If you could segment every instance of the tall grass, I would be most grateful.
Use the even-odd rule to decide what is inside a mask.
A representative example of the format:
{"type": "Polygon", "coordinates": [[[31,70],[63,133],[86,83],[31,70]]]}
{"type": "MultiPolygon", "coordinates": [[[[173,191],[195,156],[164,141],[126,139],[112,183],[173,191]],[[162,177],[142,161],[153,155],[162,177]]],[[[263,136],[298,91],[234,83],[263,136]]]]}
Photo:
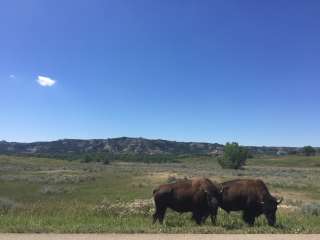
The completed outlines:
{"type": "Polygon", "coordinates": [[[0,232],[32,232],[87,233],[94,232],[137,233],[141,232],[152,233],[295,233],[320,233],[320,219],[318,213],[320,200],[319,185],[319,173],[317,169],[284,167],[256,165],[250,165],[243,170],[222,170],[215,160],[207,156],[191,157],[180,159],[181,163],[144,164],[140,163],[112,163],[108,165],[93,163],[81,163],[42,158],[29,158],[9,156],[0,156],[0,232]],[[202,226],[196,225],[189,214],[178,214],[169,210],[164,225],[152,224],[152,216],[154,209],[152,198],[152,191],[154,187],[169,180],[195,176],[207,176],[214,180],[221,181],[236,178],[263,178],[272,192],[285,197],[284,205],[295,206],[294,208],[279,208],[278,213],[278,222],[275,228],[268,226],[263,216],[258,219],[254,227],[247,226],[243,221],[240,213],[234,213],[228,214],[219,209],[217,224],[213,226],[209,220],[202,226]]]}

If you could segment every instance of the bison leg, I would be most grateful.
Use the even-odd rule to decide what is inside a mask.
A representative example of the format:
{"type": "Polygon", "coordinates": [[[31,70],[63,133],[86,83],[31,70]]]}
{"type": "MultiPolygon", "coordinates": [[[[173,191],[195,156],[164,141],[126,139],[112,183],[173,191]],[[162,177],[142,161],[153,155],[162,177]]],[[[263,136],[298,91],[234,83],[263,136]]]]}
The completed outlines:
{"type": "Polygon", "coordinates": [[[158,217],[157,213],[154,213],[153,216],[153,224],[155,224],[158,218],[158,217]]]}
{"type": "Polygon", "coordinates": [[[210,215],[212,224],[216,224],[216,221],[218,209],[217,207],[212,209],[211,208],[210,215]]]}
{"type": "Polygon", "coordinates": [[[201,224],[205,223],[206,220],[209,216],[210,215],[211,220],[212,224],[215,224],[216,220],[217,211],[213,211],[209,212],[193,212],[192,219],[196,221],[196,223],[200,225],[201,224]]]}
{"type": "Polygon", "coordinates": [[[215,212],[206,212],[202,217],[202,223],[205,223],[206,220],[209,216],[210,215],[211,220],[212,224],[215,224],[216,222],[216,217],[217,213],[215,212]]]}
{"type": "Polygon", "coordinates": [[[158,219],[159,219],[160,224],[163,224],[163,221],[165,216],[166,208],[165,208],[160,211],[158,219]]]}
{"type": "Polygon", "coordinates": [[[163,222],[166,210],[166,207],[162,208],[158,208],[157,206],[156,211],[153,215],[153,225],[158,219],[159,221],[160,222],[158,223],[163,224],[163,222]]]}
{"type": "Polygon", "coordinates": [[[193,221],[194,219],[195,221],[198,225],[202,225],[201,224],[203,220],[203,219],[202,215],[197,212],[193,212],[192,217],[193,221]]]}
{"type": "Polygon", "coordinates": [[[253,214],[249,211],[245,210],[243,213],[243,219],[248,225],[253,226],[255,221],[255,215],[253,214]]]}
{"type": "Polygon", "coordinates": [[[207,211],[205,214],[204,212],[204,216],[203,214],[201,222],[204,223],[205,223],[206,219],[208,218],[209,214],[207,211]]]}

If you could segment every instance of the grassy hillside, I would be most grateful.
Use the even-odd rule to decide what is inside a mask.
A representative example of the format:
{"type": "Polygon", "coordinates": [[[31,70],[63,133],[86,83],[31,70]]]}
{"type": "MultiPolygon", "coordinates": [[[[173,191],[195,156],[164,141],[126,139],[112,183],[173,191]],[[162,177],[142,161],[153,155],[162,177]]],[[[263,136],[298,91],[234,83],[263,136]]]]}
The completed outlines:
{"type": "Polygon", "coordinates": [[[139,232],[150,232],[239,233],[320,233],[320,167],[316,163],[320,160],[316,157],[306,158],[284,157],[275,159],[262,158],[249,160],[248,165],[244,170],[223,170],[218,165],[216,159],[204,156],[180,158],[178,163],[141,163],[113,162],[107,166],[101,163],[81,163],[77,161],[67,161],[43,158],[19,157],[0,155],[0,232],[124,232],[128,233],[139,232]],[[238,213],[227,214],[220,210],[217,225],[212,226],[210,221],[200,227],[190,220],[191,214],[179,214],[169,211],[165,226],[151,224],[151,216],[153,212],[152,189],[159,184],[175,178],[193,177],[195,176],[207,176],[213,180],[220,181],[236,178],[261,178],[267,183],[272,193],[285,198],[284,202],[278,213],[278,224],[276,228],[268,227],[263,216],[259,218],[257,224],[253,227],[246,226],[238,213]],[[299,161],[305,161],[305,168],[299,161]]]}

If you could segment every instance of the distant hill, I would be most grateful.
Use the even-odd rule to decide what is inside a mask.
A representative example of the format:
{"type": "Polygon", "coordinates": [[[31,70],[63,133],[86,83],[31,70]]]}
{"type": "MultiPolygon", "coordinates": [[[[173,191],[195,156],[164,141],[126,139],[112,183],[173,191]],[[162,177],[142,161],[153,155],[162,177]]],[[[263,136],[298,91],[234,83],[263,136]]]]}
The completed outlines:
{"type": "Polygon", "coordinates": [[[71,139],[66,139],[54,141],[25,143],[12,142],[0,141],[0,154],[73,154],[77,154],[99,152],[105,152],[117,154],[148,154],[152,155],[159,154],[216,154],[222,151],[223,145],[216,143],[180,142],[156,139],[158,140],[153,140],[142,138],[136,138],[120,137],[122,138],[98,139],[87,140],[71,139]]]}
{"type": "MultiPolygon", "coordinates": [[[[41,142],[24,143],[0,141],[0,154],[77,154],[102,152],[116,154],[143,154],[148,155],[171,154],[206,154],[219,155],[223,153],[223,145],[216,143],[188,142],[182,142],[154,139],[120,137],[122,138],[96,139],[87,140],[75,139],[64,139],[55,141],[41,142]]],[[[254,146],[245,146],[252,154],[279,155],[284,155],[292,153],[297,153],[301,152],[301,148],[293,147],[276,147],[254,146]]]]}

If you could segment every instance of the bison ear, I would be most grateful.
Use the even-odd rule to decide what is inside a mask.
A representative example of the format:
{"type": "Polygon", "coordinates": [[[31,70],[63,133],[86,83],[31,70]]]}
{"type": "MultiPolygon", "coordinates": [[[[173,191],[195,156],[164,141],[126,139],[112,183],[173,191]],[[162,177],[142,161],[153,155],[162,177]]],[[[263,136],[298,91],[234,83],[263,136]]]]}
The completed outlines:
{"type": "Polygon", "coordinates": [[[281,198],[276,200],[278,206],[283,200],[282,196],[281,198]]]}

